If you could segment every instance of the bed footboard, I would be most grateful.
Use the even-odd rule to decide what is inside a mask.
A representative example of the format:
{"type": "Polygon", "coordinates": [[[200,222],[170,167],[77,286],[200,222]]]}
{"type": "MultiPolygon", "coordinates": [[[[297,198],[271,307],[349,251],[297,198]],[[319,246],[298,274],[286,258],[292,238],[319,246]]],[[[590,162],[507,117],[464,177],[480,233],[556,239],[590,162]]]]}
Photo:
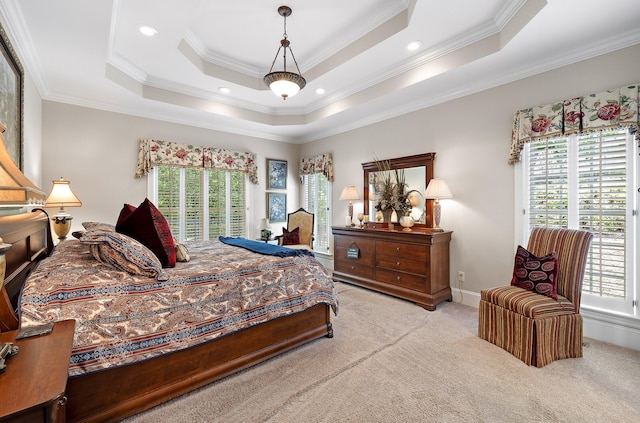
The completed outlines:
{"type": "Polygon", "coordinates": [[[70,378],[67,385],[67,420],[71,422],[104,422],[117,421],[150,408],[238,371],[263,361],[315,339],[333,335],[330,319],[330,307],[325,304],[319,304],[304,311],[266,322],[191,348],[121,367],[70,378]]]}

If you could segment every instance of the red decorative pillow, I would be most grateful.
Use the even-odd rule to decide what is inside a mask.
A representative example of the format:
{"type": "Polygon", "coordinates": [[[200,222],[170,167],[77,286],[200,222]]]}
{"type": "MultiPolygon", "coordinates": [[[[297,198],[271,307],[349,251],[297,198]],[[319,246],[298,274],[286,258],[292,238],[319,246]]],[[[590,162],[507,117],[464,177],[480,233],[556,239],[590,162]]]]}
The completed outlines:
{"type": "Polygon", "coordinates": [[[135,211],[136,209],[137,208],[129,204],[124,204],[124,205],[121,211],[117,220],[116,226],[118,226],[125,222],[135,211]]]}
{"type": "Polygon", "coordinates": [[[557,282],[558,268],[557,253],[552,252],[542,257],[537,257],[519,245],[516,254],[513,275],[511,285],[515,286],[547,296],[557,300],[557,282]]]}
{"type": "MultiPolygon", "coordinates": [[[[116,225],[116,231],[135,239],[151,250],[158,258],[164,268],[169,267],[174,267],[176,262],[176,251],[174,241],[169,224],[159,210],[146,198],[142,203],[125,218],[122,215],[128,212],[123,209],[116,225]]],[[[124,209],[128,209],[126,204],[124,209]]]]}
{"type": "Polygon", "coordinates": [[[283,227],[283,235],[282,239],[283,239],[282,245],[295,245],[300,244],[299,235],[299,229],[297,226],[294,230],[290,231],[283,227]]]}

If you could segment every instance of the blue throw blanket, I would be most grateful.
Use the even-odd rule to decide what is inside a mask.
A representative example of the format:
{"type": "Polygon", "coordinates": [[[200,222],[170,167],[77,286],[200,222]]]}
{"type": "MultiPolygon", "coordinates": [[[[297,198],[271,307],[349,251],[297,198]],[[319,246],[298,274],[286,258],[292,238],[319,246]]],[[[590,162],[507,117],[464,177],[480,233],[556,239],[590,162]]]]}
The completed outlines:
{"type": "Polygon", "coordinates": [[[256,241],[238,237],[229,237],[219,236],[220,241],[226,244],[243,248],[256,253],[281,257],[304,256],[302,255],[314,256],[313,252],[305,249],[293,249],[271,244],[261,241],[256,241]]]}

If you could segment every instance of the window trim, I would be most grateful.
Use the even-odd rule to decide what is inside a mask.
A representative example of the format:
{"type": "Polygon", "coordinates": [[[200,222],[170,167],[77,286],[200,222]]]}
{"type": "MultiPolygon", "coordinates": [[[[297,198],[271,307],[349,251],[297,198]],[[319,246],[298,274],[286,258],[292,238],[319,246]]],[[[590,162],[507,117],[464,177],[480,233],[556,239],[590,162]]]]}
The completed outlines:
{"type": "MultiPolygon", "coordinates": [[[[603,297],[582,292],[581,308],[604,314],[627,316],[634,318],[640,317],[638,303],[640,292],[640,261],[637,256],[640,252],[640,225],[638,221],[638,213],[639,199],[635,190],[639,188],[627,189],[627,207],[626,211],[627,225],[625,229],[628,235],[628,244],[625,258],[630,268],[627,272],[627,277],[631,276],[633,280],[628,283],[628,298],[623,300],[603,297]]],[[[526,245],[529,237],[528,183],[528,160],[530,143],[526,143],[522,149],[522,159],[514,164],[514,199],[515,203],[514,214],[514,252],[517,245],[526,245]]],[[[630,187],[640,187],[640,147],[634,139],[634,135],[627,132],[626,136],[627,154],[627,169],[631,169],[628,178],[630,187]]],[[[577,214],[572,219],[571,211],[578,211],[577,195],[575,201],[570,196],[569,209],[569,227],[578,227],[577,214]]],[[[578,164],[577,142],[569,142],[568,158],[571,167],[578,164]]],[[[579,181],[569,173],[569,189],[576,189],[579,181]]],[[[565,137],[575,137],[576,141],[580,134],[565,137]]]]}

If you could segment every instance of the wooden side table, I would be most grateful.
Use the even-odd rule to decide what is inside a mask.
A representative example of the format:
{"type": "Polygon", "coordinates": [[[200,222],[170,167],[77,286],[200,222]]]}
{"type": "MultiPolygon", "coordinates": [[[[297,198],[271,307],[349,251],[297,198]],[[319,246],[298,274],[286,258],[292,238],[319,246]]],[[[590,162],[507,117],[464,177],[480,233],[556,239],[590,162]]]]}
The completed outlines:
{"type": "Polygon", "coordinates": [[[4,332],[0,334],[0,342],[10,342],[19,347],[19,353],[12,357],[5,360],[6,369],[0,376],[0,422],[49,422],[54,423],[65,422],[65,408],[66,400],[65,393],[75,325],[75,320],[66,320],[55,323],[50,334],[15,340],[18,331],[4,332]]]}

